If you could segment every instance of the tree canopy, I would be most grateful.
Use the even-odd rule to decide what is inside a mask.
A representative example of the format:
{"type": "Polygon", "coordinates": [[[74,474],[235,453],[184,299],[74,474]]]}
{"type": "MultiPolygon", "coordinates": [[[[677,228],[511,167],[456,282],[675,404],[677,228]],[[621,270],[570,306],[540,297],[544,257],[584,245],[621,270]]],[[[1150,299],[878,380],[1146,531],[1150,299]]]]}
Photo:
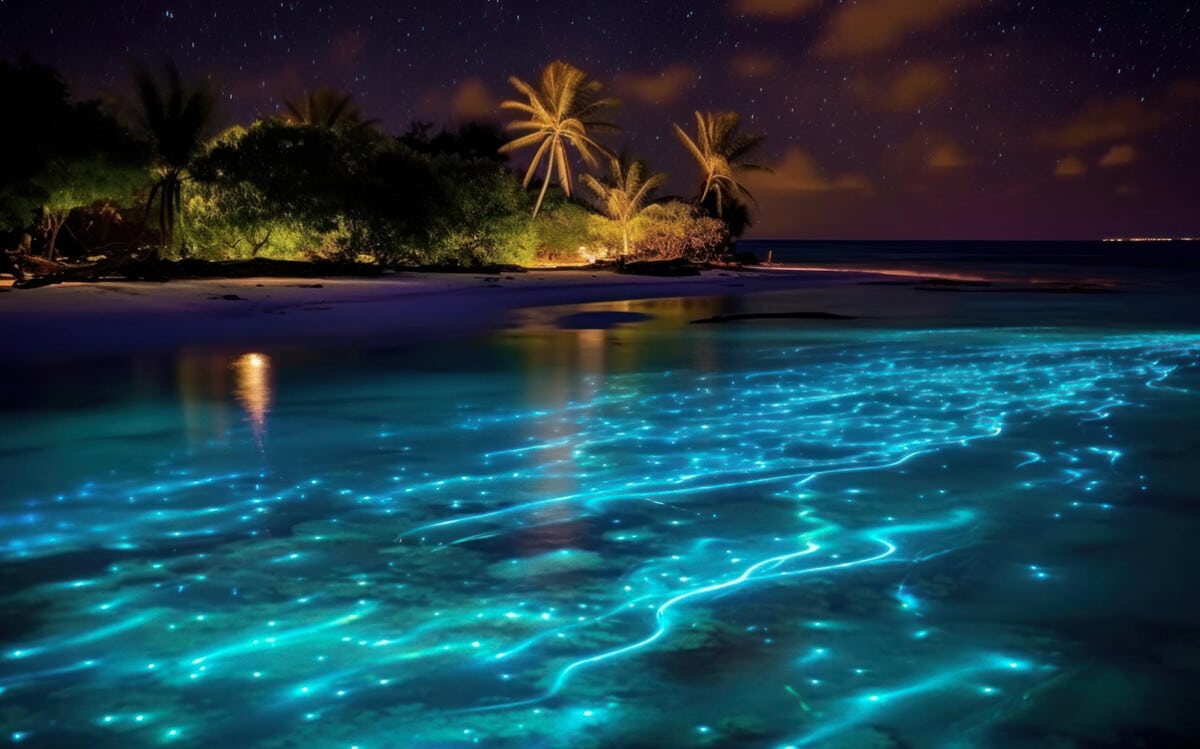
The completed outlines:
{"type": "Polygon", "coordinates": [[[594,167],[598,164],[596,154],[611,155],[609,151],[594,139],[591,131],[597,129],[618,129],[616,125],[596,119],[601,111],[619,104],[615,98],[600,98],[601,84],[591,79],[581,69],[562,61],[555,61],[544,67],[537,88],[515,76],[509,78],[510,83],[524,96],[525,100],[505,100],[500,107],[522,113],[528,118],[511,122],[506,126],[511,132],[524,133],[500,148],[503,153],[534,146],[538,147],[524,176],[523,185],[528,186],[540,165],[546,164],[542,189],[532,211],[535,218],[552,179],[557,178],[559,185],[569,197],[572,192],[572,169],[568,155],[568,148],[573,149],[589,167],[594,167]]]}
{"type": "Polygon", "coordinates": [[[353,103],[353,95],[331,88],[318,88],[307,93],[298,101],[284,99],[285,118],[293,123],[331,129],[349,130],[373,126],[376,120],[364,120],[361,109],[353,103]]]}
{"type": "Polygon", "coordinates": [[[57,238],[71,211],[102,203],[132,203],[135,193],[146,186],[146,146],[120,124],[116,117],[96,100],[73,103],[69,100],[67,88],[53,71],[25,61],[15,66],[0,61],[0,90],[6,100],[20,101],[22,116],[9,120],[16,131],[3,141],[0,152],[4,167],[0,181],[0,226],[6,235],[40,231],[48,258],[55,257],[57,238]]]}
{"type": "Polygon", "coordinates": [[[665,174],[645,174],[648,170],[644,162],[623,157],[610,159],[612,178],[605,183],[590,175],[583,175],[583,181],[599,199],[602,212],[621,226],[623,251],[625,255],[630,255],[630,224],[642,211],[650,200],[650,196],[665,182],[665,174]]]}
{"type": "Polygon", "coordinates": [[[703,205],[712,197],[716,216],[724,217],[727,205],[736,202],[754,202],[752,195],[739,178],[742,173],[753,171],[770,171],[764,167],[746,160],[763,142],[765,136],[745,134],[740,129],[740,115],[732,112],[698,112],[694,113],[696,125],[696,138],[692,138],[678,125],[673,125],[676,135],[700,168],[703,182],[698,201],[703,205]]]}
{"type": "Polygon", "coordinates": [[[509,80],[521,97],[500,104],[519,116],[503,131],[487,123],[467,123],[441,130],[417,121],[398,137],[386,134],[342,92],[319,88],[286,105],[287,114],[214,134],[218,96],[208,84],[190,84],[169,64],[155,75],[142,67],[134,75],[135,120],[124,124],[99,101],[73,101],[55,71],[25,61],[0,64],[0,93],[22,105],[15,138],[0,143],[0,228],[8,251],[28,237],[18,258],[81,258],[106,247],[153,250],[167,257],[323,259],[421,265],[560,262],[627,257],[712,257],[728,249],[729,228],[736,234],[749,222],[749,195],[737,175],[755,166],[746,158],[763,139],[741,133],[736,113],[698,113],[695,140],[676,127],[681,140],[701,167],[704,179],[694,200],[653,201],[665,178],[634,158],[616,157],[597,134],[620,129],[603,118],[618,102],[602,95],[603,86],[569,63],[555,60],[542,70],[536,86],[514,77],[509,80]],[[532,148],[531,162],[516,173],[506,164],[510,152],[532,148]],[[590,204],[573,195],[577,179],[589,189],[590,204]],[[110,241],[111,226],[121,226],[117,242],[110,241]],[[607,164],[608,174],[588,173],[607,164]],[[99,225],[103,236],[86,234],[99,225]]]}
{"type": "Polygon", "coordinates": [[[157,177],[146,205],[147,216],[158,199],[158,226],[163,247],[171,247],[182,202],[182,186],[194,158],[200,154],[214,125],[216,96],[206,85],[189,86],[184,83],[177,68],[172,63],[165,66],[165,78],[161,81],[144,67],[136,70],[135,79],[140,111],[140,122],[153,147],[157,177]]]}

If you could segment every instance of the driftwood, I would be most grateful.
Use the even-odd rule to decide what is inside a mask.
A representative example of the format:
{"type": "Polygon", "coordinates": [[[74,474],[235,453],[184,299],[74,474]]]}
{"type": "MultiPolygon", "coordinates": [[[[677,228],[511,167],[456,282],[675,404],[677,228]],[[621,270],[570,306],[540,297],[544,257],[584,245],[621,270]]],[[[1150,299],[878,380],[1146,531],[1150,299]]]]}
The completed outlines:
{"type": "Polygon", "coordinates": [[[671,260],[649,261],[636,261],[619,263],[615,272],[624,274],[667,277],[698,276],[706,266],[694,263],[686,259],[680,258],[671,260]]]}
{"type": "MultiPolygon", "coordinates": [[[[67,265],[38,258],[33,265],[44,268],[48,265],[55,266],[52,271],[35,276],[23,278],[14,283],[14,288],[37,288],[67,282],[92,282],[101,280],[122,268],[146,259],[145,253],[132,251],[91,263],[76,265],[67,265]]],[[[21,258],[22,265],[35,258],[25,256],[21,258]]]]}
{"type": "Polygon", "coordinates": [[[15,266],[21,269],[25,274],[34,275],[44,275],[61,272],[71,267],[69,264],[63,262],[25,253],[11,254],[10,258],[15,266]]]}
{"type": "Polygon", "coordinates": [[[0,252],[0,274],[8,274],[12,276],[17,283],[25,280],[26,276],[23,270],[14,259],[14,253],[4,252],[0,252]]]}

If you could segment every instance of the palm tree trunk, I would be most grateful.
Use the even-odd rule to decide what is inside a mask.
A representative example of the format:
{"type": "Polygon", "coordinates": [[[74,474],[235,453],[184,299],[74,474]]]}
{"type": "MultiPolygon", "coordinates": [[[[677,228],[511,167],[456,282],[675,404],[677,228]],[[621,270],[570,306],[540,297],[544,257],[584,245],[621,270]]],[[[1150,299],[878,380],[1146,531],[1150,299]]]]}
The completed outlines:
{"type": "Polygon", "coordinates": [[[554,135],[548,152],[549,156],[546,167],[546,176],[533,212],[533,219],[537,216],[545,196],[554,171],[557,143],[558,145],[558,135],[554,135]]]}
{"type": "Polygon", "coordinates": [[[61,219],[50,213],[48,216],[48,226],[47,259],[53,261],[56,257],[56,244],[57,238],[65,221],[65,217],[61,219]]]}
{"type": "Polygon", "coordinates": [[[551,174],[548,169],[548,172],[543,183],[543,185],[536,203],[533,214],[533,219],[537,216],[544,199],[546,193],[551,179],[551,174]]]}
{"type": "Polygon", "coordinates": [[[623,237],[623,248],[624,255],[628,257],[630,255],[629,238],[628,221],[622,221],[623,237]]]}

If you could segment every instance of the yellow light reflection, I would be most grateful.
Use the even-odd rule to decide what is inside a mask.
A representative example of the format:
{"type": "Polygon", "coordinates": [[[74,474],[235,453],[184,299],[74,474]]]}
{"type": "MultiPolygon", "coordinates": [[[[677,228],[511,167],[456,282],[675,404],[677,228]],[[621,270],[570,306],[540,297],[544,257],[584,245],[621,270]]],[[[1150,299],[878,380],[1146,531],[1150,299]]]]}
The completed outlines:
{"type": "Polygon", "coordinates": [[[267,355],[259,353],[247,353],[237,358],[232,365],[236,378],[235,397],[245,411],[256,439],[261,446],[266,432],[266,420],[272,404],[272,392],[270,368],[270,359],[267,355]]]}

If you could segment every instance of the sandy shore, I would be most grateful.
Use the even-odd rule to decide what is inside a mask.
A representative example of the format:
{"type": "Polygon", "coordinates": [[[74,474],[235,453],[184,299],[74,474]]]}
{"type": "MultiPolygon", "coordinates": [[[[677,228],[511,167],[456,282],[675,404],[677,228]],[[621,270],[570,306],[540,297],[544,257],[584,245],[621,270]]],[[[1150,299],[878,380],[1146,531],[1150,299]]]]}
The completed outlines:
{"type": "Polygon", "coordinates": [[[846,274],[710,270],[696,277],[666,278],[630,276],[584,270],[552,270],[498,275],[410,273],[376,279],[286,279],[272,278],[181,280],[164,284],[144,283],[67,284],[35,290],[0,289],[0,322],[5,330],[3,356],[9,363],[75,359],[199,345],[247,346],[297,343],[312,344],[398,343],[504,327],[516,310],[552,305],[668,297],[730,295],[819,287],[847,282],[846,274]]]}

